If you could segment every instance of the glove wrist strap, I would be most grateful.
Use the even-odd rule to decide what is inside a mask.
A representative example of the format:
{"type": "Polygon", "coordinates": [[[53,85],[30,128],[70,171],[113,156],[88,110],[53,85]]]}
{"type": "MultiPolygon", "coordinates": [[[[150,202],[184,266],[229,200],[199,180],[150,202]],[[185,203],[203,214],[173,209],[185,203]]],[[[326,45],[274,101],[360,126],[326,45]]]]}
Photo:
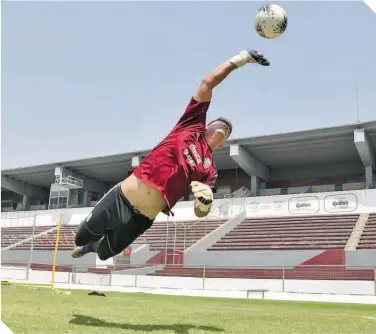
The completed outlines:
{"type": "Polygon", "coordinates": [[[200,203],[199,206],[200,211],[205,212],[209,212],[211,210],[212,204],[211,202],[209,205],[207,205],[200,203]]]}
{"type": "Polygon", "coordinates": [[[248,52],[246,51],[242,51],[228,60],[231,63],[238,68],[243,66],[250,62],[251,60],[251,58],[248,52]]]}

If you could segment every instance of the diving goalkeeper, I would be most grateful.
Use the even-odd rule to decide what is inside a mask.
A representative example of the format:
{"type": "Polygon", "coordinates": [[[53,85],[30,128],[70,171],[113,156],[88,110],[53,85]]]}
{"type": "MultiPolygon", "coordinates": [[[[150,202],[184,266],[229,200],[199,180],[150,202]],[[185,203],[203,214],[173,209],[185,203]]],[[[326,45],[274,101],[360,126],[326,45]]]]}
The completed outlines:
{"type": "Polygon", "coordinates": [[[213,151],[224,146],[232,131],[232,123],[224,118],[219,118],[206,124],[207,113],[212,96],[213,89],[223,81],[231,72],[249,63],[259,64],[265,66],[270,66],[269,62],[260,52],[252,51],[242,51],[217,67],[204,78],[195,94],[191,99],[184,113],[170,132],[142,161],[135,169],[133,173],[106,193],[81,224],[75,238],[76,247],[72,253],[72,257],[77,258],[91,252],[97,253],[100,260],[105,260],[120,253],[151,227],[157,215],[162,212],[168,215],[172,214],[171,210],[189,186],[194,195],[194,211],[197,217],[204,217],[210,212],[213,201],[213,195],[212,191],[217,177],[217,173],[212,156],[213,151]]]}

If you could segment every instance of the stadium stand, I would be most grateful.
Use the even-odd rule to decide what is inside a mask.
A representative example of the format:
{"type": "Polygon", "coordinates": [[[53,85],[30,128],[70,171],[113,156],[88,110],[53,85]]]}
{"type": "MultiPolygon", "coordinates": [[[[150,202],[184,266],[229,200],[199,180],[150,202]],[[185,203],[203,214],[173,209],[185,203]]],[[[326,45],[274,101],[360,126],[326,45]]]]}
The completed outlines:
{"type": "Polygon", "coordinates": [[[208,249],[210,251],[253,250],[265,250],[276,249],[280,250],[303,249],[315,249],[344,248],[359,215],[328,215],[324,216],[280,217],[258,219],[247,219],[239,225],[215,244],[208,249]]]}
{"type": "MultiPolygon", "coordinates": [[[[155,279],[155,286],[177,287],[176,278],[186,278],[179,286],[183,287],[191,278],[223,278],[258,279],[261,286],[268,280],[294,279],[293,285],[305,284],[296,280],[352,280],[351,285],[357,286],[360,281],[376,281],[376,212],[375,174],[362,162],[370,160],[366,152],[376,152],[376,121],[331,128],[235,140],[213,154],[219,173],[215,195],[218,205],[215,218],[197,220],[192,209],[192,195],[187,191],[173,210],[176,216],[168,221],[164,214],[158,218],[151,229],[137,239],[131,247],[117,257],[105,263],[92,255],[73,261],[70,252],[74,246],[74,240],[78,225],[107,190],[122,179],[147,152],[137,152],[6,170],[2,170],[2,210],[7,211],[2,213],[2,267],[22,266],[35,271],[51,271],[57,232],[56,225],[60,214],[64,215],[60,236],[56,271],[63,273],[85,273],[76,282],[101,282],[103,278],[86,273],[107,275],[115,271],[121,276],[115,284],[148,284],[155,279]],[[368,141],[354,143],[355,132],[363,128],[368,141]],[[30,256],[32,228],[35,223],[34,255],[30,256]],[[69,176],[81,178],[81,186],[69,182],[69,176]],[[123,283],[131,275],[142,275],[143,283],[136,279],[123,283]],[[241,146],[241,150],[231,150],[232,146],[241,146]],[[60,205],[54,207],[51,199],[60,205]]],[[[221,280],[212,280],[219,287],[228,288],[221,280]]],[[[236,280],[232,286],[254,284],[236,280]]],[[[21,272],[18,267],[12,275],[19,277],[21,272]]],[[[367,288],[372,290],[374,282],[367,282],[367,288]]],[[[67,280],[76,279],[74,275],[67,276],[67,280]]],[[[44,275],[38,272],[33,278],[44,275]]],[[[307,289],[314,285],[307,284],[307,289]]]]}
{"type": "MultiPolygon", "coordinates": [[[[280,217],[257,219],[247,219],[207,250],[211,251],[260,250],[318,249],[344,248],[359,215],[328,215],[326,216],[280,217]]],[[[224,221],[213,220],[209,221],[200,220],[196,222],[179,222],[174,225],[163,222],[156,222],[150,230],[136,240],[134,244],[148,244],[151,251],[168,249],[182,250],[186,249],[220,226],[224,221]]],[[[58,230],[55,228],[47,233],[41,233],[49,230],[52,226],[40,226],[35,229],[37,235],[34,241],[34,250],[54,250],[58,230]]],[[[2,249],[32,236],[32,227],[18,227],[13,228],[3,228],[2,249]]],[[[69,225],[61,227],[59,245],[59,250],[71,250],[74,246],[74,237],[79,225],[69,225]]],[[[370,216],[358,248],[375,248],[376,233],[375,235],[376,222],[375,216],[370,216]]],[[[10,249],[27,250],[31,249],[31,239],[10,249]]]]}
{"type": "MultiPolygon", "coordinates": [[[[134,242],[134,244],[149,244],[151,251],[158,250],[164,250],[166,247],[171,249],[182,250],[187,248],[224,223],[220,220],[200,220],[195,222],[177,222],[174,224],[163,222],[155,222],[151,228],[134,242]]],[[[59,250],[72,250],[74,246],[74,240],[78,225],[61,226],[59,242],[59,250]]],[[[55,246],[57,234],[57,228],[55,228],[47,234],[36,236],[33,248],[35,250],[53,250],[55,246]]],[[[31,249],[31,241],[27,241],[10,249],[25,250],[31,249]]],[[[48,230],[52,226],[42,226],[37,228],[42,231],[48,230]]],[[[3,239],[8,240],[9,233],[5,230],[5,235],[3,239]]],[[[31,235],[32,227],[27,230],[31,233],[24,238],[31,235]]],[[[11,228],[11,231],[16,231],[20,228],[11,228]]],[[[13,240],[11,237],[9,240],[13,240]]]]}
{"type": "Polygon", "coordinates": [[[136,240],[134,244],[141,243],[149,243],[151,251],[156,250],[162,250],[166,248],[181,250],[186,249],[198,241],[224,223],[224,221],[212,220],[210,221],[200,220],[194,223],[184,222],[177,223],[175,226],[173,224],[169,224],[169,229],[167,223],[163,222],[158,222],[154,223],[151,229],[147,231],[144,235],[136,240]],[[166,244],[166,238],[167,240],[167,247],[166,244]]]}
{"type": "MultiPolygon", "coordinates": [[[[12,245],[23,241],[33,236],[33,226],[22,226],[20,227],[2,227],[1,230],[2,237],[1,238],[1,248],[3,249],[12,245]]],[[[38,235],[51,229],[51,226],[36,226],[34,230],[34,235],[38,235]]],[[[26,249],[30,249],[30,245],[29,247],[26,249]]]]}
{"type": "MultiPolygon", "coordinates": [[[[56,242],[57,234],[57,229],[55,226],[52,230],[45,234],[35,236],[33,248],[35,250],[54,250],[56,242]]],[[[75,232],[77,231],[78,225],[76,226],[62,226],[60,233],[59,244],[58,246],[60,251],[67,250],[72,250],[74,246],[74,242],[75,232]]],[[[11,249],[24,250],[31,250],[31,240],[23,243],[11,248],[11,249]]],[[[51,226],[44,226],[45,230],[51,229],[51,226]]]]}
{"type": "Polygon", "coordinates": [[[358,245],[357,249],[376,249],[376,213],[372,213],[369,217],[359,242],[358,245]]]}

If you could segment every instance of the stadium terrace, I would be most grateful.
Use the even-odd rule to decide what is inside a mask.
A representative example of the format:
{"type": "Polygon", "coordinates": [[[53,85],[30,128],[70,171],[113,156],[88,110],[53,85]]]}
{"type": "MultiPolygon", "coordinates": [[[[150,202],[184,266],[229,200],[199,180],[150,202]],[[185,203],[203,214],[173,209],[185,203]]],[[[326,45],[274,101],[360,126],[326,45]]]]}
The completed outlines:
{"type": "Polygon", "coordinates": [[[197,220],[192,209],[192,196],[188,191],[173,209],[176,216],[172,218],[160,213],[152,227],[121,254],[103,263],[93,254],[74,261],[69,254],[74,246],[74,234],[80,222],[109,188],[126,177],[148,152],[144,151],[19,168],[2,170],[2,279],[50,283],[52,268],[59,276],[59,281],[72,285],[91,284],[157,288],[161,286],[178,289],[229,291],[249,291],[250,287],[271,293],[288,292],[375,295],[376,241],[376,194],[375,183],[376,121],[320,129],[230,140],[225,147],[214,154],[215,162],[219,172],[215,193],[216,200],[213,210],[206,218],[197,220]],[[52,255],[57,244],[58,257],[54,264],[52,255]]]}
{"type": "MultiPolygon", "coordinates": [[[[218,199],[242,187],[249,189],[251,196],[279,195],[372,188],[375,182],[374,169],[376,145],[376,121],[362,123],[290,133],[230,140],[224,148],[214,153],[215,163],[219,171],[215,192],[218,199]]],[[[149,151],[139,151],[93,158],[2,170],[2,211],[23,210],[33,210],[93,206],[98,199],[115,184],[125,178],[149,151]]],[[[188,191],[182,200],[191,200],[188,191]]]]}

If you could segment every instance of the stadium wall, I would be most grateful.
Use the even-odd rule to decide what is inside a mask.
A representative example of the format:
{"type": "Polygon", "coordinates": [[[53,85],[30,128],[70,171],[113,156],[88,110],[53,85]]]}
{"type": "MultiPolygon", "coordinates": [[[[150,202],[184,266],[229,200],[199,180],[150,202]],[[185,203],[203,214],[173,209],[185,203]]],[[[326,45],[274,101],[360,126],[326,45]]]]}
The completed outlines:
{"type": "Polygon", "coordinates": [[[246,199],[247,218],[275,216],[291,216],[345,214],[350,214],[369,213],[376,212],[376,189],[369,189],[371,190],[345,191],[316,193],[276,196],[250,197],[246,199]]]}
{"type": "Polygon", "coordinates": [[[346,257],[346,262],[347,268],[351,268],[362,269],[362,267],[366,269],[370,267],[374,267],[376,272],[376,249],[368,249],[366,250],[345,251],[346,257]]]}
{"type": "MultiPolygon", "coordinates": [[[[95,267],[97,258],[96,254],[89,254],[83,258],[73,259],[70,251],[58,251],[56,262],[57,265],[62,265],[71,266],[73,265],[87,267],[95,267]]],[[[6,250],[1,252],[1,263],[18,263],[25,264],[30,261],[30,251],[26,250],[6,250]]],[[[53,265],[54,251],[49,251],[33,250],[31,261],[32,263],[53,265]]]]}
{"type": "Polygon", "coordinates": [[[186,252],[184,256],[184,264],[187,266],[206,266],[239,267],[280,267],[291,268],[296,266],[308,259],[318,255],[323,251],[321,250],[303,250],[299,251],[218,251],[196,252],[186,252]]]}
{"type": "MultiPolygon", "coordinates": [[[[290,195],[268,196],[250,197],[238,199],[224,199],[216,200],[212,212],[208,215],[207,219],[229,219],[246,210],[247,218],[258,217],[283,216],[319,215],[342,214],[352,214],[376,212],[376,189],[370,189],[368,190],[362,190],[334,192],[313,193],[290,195]]],[[[36,215],[36,226],[45,226],[56,225],[59,215],[63,214],[63,225],[78,225],[92,209],[91,207],[81,208],[49,210],[14,212],[2,212],[1,227],[14,226],[32,226],[33,222],[32,216],[36,215]]],[[[193,211],[193,201],[178,202],[173,210],[176,216],[172,217],[168,217],[162,213],[157,216],[156,221],[198,221],[193,211]]]]}
{"type": "MultiPolygon", "coordinates": [[[[293,268],[323,252],[323,250],[300,250],[296,251],[292,250],[280,251],[216,251],[186,252],[184,256],[184,266],[191,267],[201,267],[205,266],[212,267],[233,267],[254,268],[258,267],[269,268],[293,268]]],[[[376,249],[374,250],[365,250],[345,251],[346,257],[346,267],[350,269],[365,269],[376,268],[376,249]]],[[[73,265],[85,268],[97,266],[99,262],[96,254],[90,254],[82,258],[76,259],[72,259],[70,251],[59,251],[57,257],[56,265],[67,266],[73,265]]],[[[22,263],[26,264],[30,259],[30,252],[25,250],[6,250],[1,253],[1,259],[2,263],[22,263]]],[[[32,263],[53,265],[53,251],[33,251],[32,263]]],[[[155,256],[154,252],[143,258],[131,258],[131,265],[137,266],[145,264],[150,257],[151,254],[155,256]]]]}
{"type": "MultiPolygon", "coordinates": [[[[190,266],[235,267],[245,267],[284,268],[293,268],[310,259],[322,253],[325,250],[290,250],[282,251],[272,250],[270,251],[218,251],[196,252],[187,252],[184,256],[184,265],[188,267],[190,266]]],[[[360,269],[365,269],[376,268],[376,249],[374,250],[365,250],[345,251],[346,257],[346,264],[347,268],[360,269]]]]}
{"type": "MultiPolygon", "coordinates": [[[[221,291],[241,291],[263,289],[272,292],[307,293],[323,294],[324,293],[346,295],[368,295],[372,296],[376,295],[376,286],[375,281],[317,280],[260,279],[241,279],[219,278],[165,277],[141,275],[109,275],[86,273],[55,272],[55,283],[70,284],[66,287],[72,286],[89,285],[111,287],[135,287],[148,289],[164,289],[162,288],[185,290],[195,290],[200,291],[204,290],[221,291]]],[[[28,283],[49,284],[51,280],[51,272],[30,270],[28,283]]],[[[19,270],[11,268],[2,268],[2,278],[12,281],[25,281],[25,273],[19,270]]]]}
{"type": "MultiPolygon", "coordinates": [[[[63,215],[62,225],[79,225],[93,208],[91,207],[86,207],[82,208],[60,209],[50,210],[30,211],[8,212],[2,212],[1,217],[1,227],[33,226],[33,217],[36,216],[36,226],[52,226],[56,225],[60,215],[63,215]]],[[[168,217],[164,214],[159,214],[156,218],[156,222],[177,221],[197,221],[198,218],[194,215],[193,208],[193,201],[187,202],[179,202],[174,208],[174,218],[168,217]]],[[[229,219],[231,215],[236,214],[236,210],[240,210],[239,204],[235,203],[229,203],[229,200],[217,200],[216,205],[208,217],[208,219],[229,219]],[[227,204],[225,209],[224,206],[219,210],[218,205],[227,204]]]]}

